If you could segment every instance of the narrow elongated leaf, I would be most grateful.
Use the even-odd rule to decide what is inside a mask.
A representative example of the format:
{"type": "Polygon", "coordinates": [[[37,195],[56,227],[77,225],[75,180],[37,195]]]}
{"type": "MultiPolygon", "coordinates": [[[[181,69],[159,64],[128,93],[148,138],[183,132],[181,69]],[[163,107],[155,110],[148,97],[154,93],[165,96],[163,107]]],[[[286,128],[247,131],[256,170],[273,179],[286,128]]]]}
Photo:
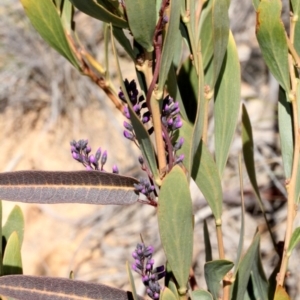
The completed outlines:
{"type": "Polygon", "coordinates": [[[179,296],[176,285],[171,279],[168,283],[168,287],[173,294],[174,294],[177,300],[179,298],[179,296]]]}
{"type": "Polygon", "coordinates": [[[86,1],[78,0],[70,0],[76,8],[88,15],[92,17],[107,23],[112,23],[113,26],[115,26],[123,28],[127,28],[129,26],[128,25],[125,19],[120,14],[116,8],[112,4],[107,1],[96,0],[84,0],[86,1]],[[107,5],[110,4],[109,8],[105,5],[107,5]]]}
{"type": "Polygon", "coordinates": [[[297,227],[294,231],[292,235],[288,249],[288,252],[291,253],[296,246],[297,246],[300,241],[300,227],[297,227]]]}
{"type": "Polygon", "coordinates": [[[213,260],[215,261],[207,262],[204,267],[205,277],[205,278],[208,289],[212,295],[214,299],[218,299],[220,287],[221,287],[220,283],[225,275],[232,269],[234,265],[233,262],[226,260],[213,260]]]}
{"type": "Polygon", "coordinates": [[[188,184],[186,176],[183,170],[177,165],[172,170],[163,180],[159,196],[158,207],[158,221],[160,234],[162,243],[166,256],[180,289],[184,289],[185,291],[189,275],[189,271],[192,260],[193,238],[193,225],[192,202],[188,184]]]}
{"type": "Polygon", "coordinates": [[[280,137],[281,150],[285,175],[286,179],[290,179],[292,171],[293,153],[293,137],[292,116],[292,112],[291,103],[287,101],[287,96],[284,90],[281,87],[279,90],[278,114],[279,133],[280,137]]]}
{"type": "Polygon", "coordinates": [[[260,253],[260,247],[259,244],[256,250],[251,271],[251,276],[252,286],[253,292],[257,300],[258,299],[268,299],[268,294],[269,284],[264,271],[262,264],[260,253]]]}
{"type": "Polygon", "coordinates": [[[111,31],[111,38],[112,46],[117,66],[117,70],[120,82],[120,85],[125,96],[126,101],[130,112],[130,117],[138,142],[140,146],[140,149],[144,157],[147,162],[156,182],[156,183],[160,183],[160,179],[158,171],[154,149],[148,133],[144,126],[137,115],[135,113],[133,109],[132,104],[127,94],[125,86],[123,81],[122,74],[118,58],[116,51],[114,39],[112,29],[111,31]]]}
{"type": "Polygon", "coordinates": [[[14,231],[10,236],[7,242],[4,253],[3,260],[3,275],[22,274],[22,266],[21,249],[21,245],[19,241],[18,235],[16,231],[14,231]]]}
{"type": "Polygon", "coordinates": [[[52,1],[48,0],[41,0],[37,1],[33,0],[21,0],[21,2],[24,7],[26,14],[35,28],[46,42],[63,56],[70,61],[73,66],[79,69],[79,65],[70,47],[66,38],[62,24],[57,10],[52,1]]]}
{"type": "Polygon", "coordinates": [[[201,142],[196,152],[195,157],[193,162],[192,173],[192,177],[203,194],[212,211],[214,216],[216,220],[220,220],[222,212],[222,205],[223,201],[221,181],[219,175],[216,164],[214,160],[206,146],[201,142]]]}
{"type": "Polygon", "coordinates": [[[24,217],[21,209],[17,204],[10,213],[6,222],[2,229],[2,235],[5,239],[7,241],[12,233],[15,231],[17,232],[20,244],[22,246],[23,239],[24,233],[24,217]]]}
{"type": "Polygon", "coordinates": [[[37,171],[19,171],[17,172],[0,173],[0,199],[11,201],[17,201],[31,203],[47,203],[51,204],[60,203],[78,203],[95,204],[110,205],[108,204],[125,205],[134,203],[138,200],[138,196],[134,191],[133,183],[139,183],[136,179],[115,174],[96,171],[57,172],[37,171]]]}
{"type": "Polygon", "coordinates": [[[165,287],[161,294],[160,300],[177,300],[177,299],[171,290],[166,287],[165,287]]]}
{"type": "Polygon", "coordinates": [[[252,266],[255,261],[255,257],[259,247],[260,237],[259,232],[254,238],[254,239],[251,245],[247,251],[247,252],[243,258],[239,266],[235,281],[232,287],[232,300],[237,299],[243,299],[244,295],[245,295],[248,283],[250,277],[250,273],[252,269],[252,266]]]}
{"type": "Polygon", "coordinates": [[[212,255],[212,249],[211,245],[209,232],[208,229],[206,220],[204,220],[203,225],[204,238],[205,250],[205,262],[208,262],[213,260],[212,255]]]}
{"type": "Polygon", "coordinates": [[[155,1],[135,0],[125,0],[126,10],[129,26],[135,40],[145,49],[149,52],[153,51],[153,37],[156,24],[156,5],[155,1]]]}
{"type": "Polygon", "coordinates": [[[295,22],[295,34],[294,32],[295,38],[293,42],[294,42],[294,46],[299,56],[300,52],[300,41],[298,37],[299,37],[300,33],[300,1],[298,0],[291,0],[292,7],[293,11],[293,22],[295,22]]]}
{"type": "Polygon", "coordinates": [[[191,293],[191,300],[213,300],[213,299],[212,295],[208,292],[204,290],[200,289],[198,290],[196,290],[191,293]]]}
{"type": "Polygon", "coordinates": [[[138,296],[136,292],[136,289],[133,276],[132,273],[131,268],[127,260],[126,264],[126,268],[129,280],[130,285],[133,298],[133,300],[138,300],[138,296]]]}
{"type": "Polygon", "coordinates": [[[213,32],[212,25],[213,27],[212,18],[212,6],[213,0],[209,0],[204,3],[202,10],[199,24],[200,28],[199,32],[200,32],[201,49],[202,55],[203,64],[203,68],[206,69],[207,66],[213,55],[214,44],[213,43],[213,32]]]}
{"type": "Polygon", "coordinates": [[[161,55],[161,63],[159,73],[158,91],[162,91],[164,87],[172,61],[173,61],[175,51],[175,47],[178,43],[178,39],[182,39],[181,38],[179,27],[180,21],[180,16],[181,0],[174,0],[170,2],[170,15],[169,22],[167,26],[167,32],[163,43],[163,47],[161,55]]]}
{"type": "Polygon", "coordinates": [[[113,34],[114,36],[122,46],[127,53],[131,58],[134,61],[136,58],[136,56],[133,50],[129,40],[128,39],[125,35],[123,31],[124,30],[118,27],[114,26],[113,27],[113,34]]]}
{"type": "Polygon", "coordinates": [[[232,141],[236,126],[239,112],[240,102],[240,84],[241,80],[239,59],[234,39],[232,33],[230,32],[227,50],[220,76],[215,87],[215,103],[214,107],[215,125],[215,149],[216,163],[221,177],[225,167],[229,152],[230,145],[232,141]]]}
{"type": "MultiPolygon", "coordinates": [[[[222,203],[223,199],[221,182],[217,168],[214,160],[206,146],[202,143],[200,143],[195,155],[193,163],[191,175],[197,185],[203,194],[206,200],[211,208],[215,218],[218,219],[221,217],[222,211],[222,203]]],[[[183,125],[180,130],[180,134],[184,139],[185,141],[182,147],[178,153],[180,154],[184,154],[185,158],[183,162],[185,167],[188,169],[190,160],[191,139],[192,131],[192,126],[188,123],[183,120],[183,125]]]]}
{"type": "Polygon", "coordinates": [[[223,61],[226,51],[228,42],[229,34],[229,27],[228,4],[228,0],[212,0],[212,18],[213,36],[214,54],[213,58],[214,72],[214,80],[211,85],[211,89],[213,87],[218,77],[223,61]]]}
{"type": "MultiPolygon", "coordinates": [[[[81,300],[83,299],[88,300],[132,300],[133,298],[131,293],[114,288],[99,284],[90,283],[81,281],[61,278],[42,277],[18,275],[12,275],[10,276],[4,276],[0,278],[0,294],[6,296],[21,300],[64,300],[68,299],[81,300]]],[[[143,299],[141,296],[139,300],[143,299]]]]}
{"type": "Polygon", "coordinates": [[[278,0],[261,0],[257,10],[256,35],[265,61],[271,72],[287,93],[290,89],[289,77],[288,58],[288,49],[284,26],[281,20],[282,1],[278,0]]]}

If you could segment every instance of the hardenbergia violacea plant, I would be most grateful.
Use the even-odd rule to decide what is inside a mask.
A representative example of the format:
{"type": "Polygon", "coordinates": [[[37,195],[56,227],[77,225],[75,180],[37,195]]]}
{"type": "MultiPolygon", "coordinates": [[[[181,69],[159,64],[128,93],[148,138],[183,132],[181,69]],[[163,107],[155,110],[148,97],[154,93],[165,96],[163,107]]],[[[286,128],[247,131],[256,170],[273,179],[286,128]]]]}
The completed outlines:
{"type": "MultiPolygon", "coordinates": [[[[135,158],[144,175],[138,179],[121,175],[123,171],[114,165],[111,172],[104,168],[109,155],[99,147],[94,153],[86,140],[73,140],[70,145],[72,158],[82,164],[84,170],[75,172],[21,171],[0,174],[0,198],[4,200],[39,203],[77,203],[107,205],[127,205],[139,202],[156,212],[160,238],[165,257],[164,265],[154,266],[153,247],[137,240],[137,246],[133,253],[133,270],[138,273],[145,287],[145,298],[166,300],[240,299],[290,299],[286,287],[289,257],[300,240],[300,228],[294,228],[300,191],[299,151],[300,147],[299,122],[300,91],[299,87],[300,47],[300,0],[290,0],[290,23],[288,33],[281,20],[281,0],[253,0],[256,16],[256,35],[265,63],[280,86],[278,106],[278,123],[287,192],[287,220],[285,237],[275,237],[259,189],[254,161],[254,144],[250,119],[245,104],[240,102],[241,74],[239,59],[234,37],[230,29],[229,11],[230,1],[158,0],[154,1],[121,0],[20,0],[31,23],[46,42],[100,88],[116,107],[114,113],[124,115],[124,137],[136,145],[141,153],[135,158]],[[260,230],[256,232],[249,247],[244,248],[245,213],[241,178],[241,230],[234,262],[230,260],[223,241],[225,231],[222,227],[224,190],[222,182],[231,144],[236,131],[240,110],[241,116],[240,128],[244,164],[261,211],[265,218],[267,230],[278,258],[268,279],[265,274],[260,251],[260,230]],[[198,209],[193,204],[190,187],[193,183],[200,190],[211,210],[215,226],[217,254],[212,252],[208,227],[204,225],[204,244],[206,260],[202,273],[206,284],[200,286],[195,270],[193,246],[200,241],[194,238],[194,231],[199,224],[194,219],[198,209]],[[87,50],[77,34],[74,16],[76,12],[84,13],[103,23],[105,61],[103,65],[87,50]],[[124,50],[136,71],[132,78],[123,78],[116,48],[116,40],[124,50]],[[115,64],[120,83],[115,83],[110,71],[111,59],[115,64]],[[282,251],[278,245],[282,244],[280,239],[284,239],[282,251]]],[[[21,275],[22,265],[20,252],[23,236],[21,211],[16,207],[8,220],[17,222],[11,227],[4,225],[2,232],[5,241],[0,248],[2,252],[0,267],[0,294],[5,297],[26,300],[97,299],[106,300],[145,299],[137,294],[131,268],[127,265],[131,293],[107,286],[75,280],[21,275]]]]}

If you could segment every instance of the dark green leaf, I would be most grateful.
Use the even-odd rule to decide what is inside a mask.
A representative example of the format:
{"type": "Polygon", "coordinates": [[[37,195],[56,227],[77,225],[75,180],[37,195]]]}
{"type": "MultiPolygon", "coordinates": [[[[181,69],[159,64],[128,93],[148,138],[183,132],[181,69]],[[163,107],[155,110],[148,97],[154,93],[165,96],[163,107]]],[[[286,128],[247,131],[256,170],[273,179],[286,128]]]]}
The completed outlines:
{"type": "Polygon", "coordinates": [[[117,27],[126,28],[128,27],[128,25],[122,14],[122,13],[119,8],[118,10],[112,3],[112,1],[109,2],[104,0],[96,0],[98,1],[90,0],[84,0],[86,1],[78,0],[70,0],[76,8],[88,15],[92,17],[107,23],[112,23],[112,25],[117,27]]]}
{"type": "Polygon", "coordinates": [[[227,50],[219,78],[216,84],[215,91],[214,119],[215,121],[215,149],[216,163],[221,177],[225,167],[229,152],[230,147],[236,127],[239,112],[240,102],[240,85],[241,79],[239,59],[234,39],[231,32],[230,32],[227,50]]]}
{"type": "Polygon", "coordinates": [[[291,253],[293,250],[298,244],[300,240],[300,227],[297,227],[294,231],[292,235],[288,249],[289,254],[291,254],[291,253]]]}
{"type": "Polygon", "coordinates": [[[300,41],[299,37],[300,31],[300,1],[298,0],[291,0],[292,7],[293,13],[293,22],[295,22],[295,34],[294,32],[295,38],[293,42],[294,42],[294,46],[299,56],[300,52],[300,41]]]}
{"type": "Polygon", "coordinates": [[[21,247],[23,242],[24,228],[24,217],[21,209],[17,204],[10,213],[6,222],[2,229],[2,235],[5,239],[7,242],[12,232],[16,231],[17,232],[21,247]]]}
{"type": "Polygon", "coordinates": [[[222,212],[222,204],[223,200],[221,183],[217,167],[214,160],[206,146],[201,142],[196,152],[193,164],[192,171],[192,177],[203,194],[212,211],[214,216],[216,220],[220,220],[222,212]]]}
{"type": "Polygon", "coordinates": [[[128,39],[124,33],[123,29],[115,26],[113,26],[113,34],[114,36],[117,40],[122,46],[127,53],[131,58],[134,62],[136,58],[136,56],[133,50],[129,40],[128,39]]]}
{"type": "Polygon", "coordinates": [[[256,34],[265,62],[274,76],[288,94],[290,87],[288,59],[288,46],[287,46],[285,30],[281,18],[282,2],[279,0],[268,1],[270,0],[261,0],[257,10],[257,15],[256,34]]]}
{"type": "Polygon", "coordinates": [[[179,166],[175,166],[169,174],[163,180],[159,196],[158,207],[158,221],[160,234],[163,247],[169,264],[179,286],[179,292],[186,289],[190,269],[192,261],[193,239],[193,222],[192,203],[187,179],[185,173],[179,166]]]}
{"type": "Polygon", "coordinates": [[[208,262],[213,260],[212,255],[212,250],[211,246],[210,237],[208,229],[206,220],[204,220],[203,225],[204,236],[205,252],[205,262],[208,262]]]}
{"type": "Polygon", "coordinates": [[[181,0],[174,0],[170,2],[170,13],[169,22],[166,27],[167,31],[164,39],[162,51],[161,56],[161,62],[160,66],[159,75],[158,90],[162,92],[164,87],[174,56],[175,52],[174,48],[178,43],[178,39],[182,39],[181,38],[179,27],[180,17],[181,0]]]}
{"type": "Polygon", "coordinates": [[[281,87],[279,90],[278,117],[279,131],[281,146],[281,150],[286,180],[290,178],[292,173],[293,151],[293,138],[292,115],[292,110],[291,103],[287,101],[287,96],[284,90],[281,87]]]}
{"type": "Polygon", "coordinates": [[[208,292],[204,290],[203,290],[199,289],[201,290],[196,290],[191,293],[191,300],[213,300],[213,299],[212,295],[208,292]]]}
{"type": "Polygon", "coordinates": [[[228,0],[212,0],[212,18],[213,36],[214,54],[213,58],[214,72],[214,80],[211,85],[211,89],[213,87],[219,75],[220,70],[222,66],[223,61],[226,51],[228,42],[229,34],[229,27],[228,4],[228,0]]]}
{"type": "Polygon", "coordinates": [[[0,199],[11,201],[17,201],[31,203],[47,203],[51,204],[60,203],[77,203],[96,204],[109,205],[107,204],[124,205],[131,204],[137,202],[139,196],[135,193],[133,184],[138,183],[136,179],[115,174],[96,171],[57,172],[37,171],[20,171],[16,172],[0,173],[0,199]]]}
{"type": "Polygon", "coordinates": [[[206,69],[208,65],[209,61],[211,61],[213,55],[214,47],[213,40],[213,36],[212,9],[212,5],[213,1],[211,0],[206,0],[202,9],[199,25],[200,23],[200,35],[201,47],[203,64],[203,68],[206,69]]]}
{"type": "Polygon", "coordinates": [[[139,0],[125,0],[126,10],[129,26],[133,36],[136,41],[148,52],[153,51],[153,37],[156,24],[156,6],[155,1],[139,0]]]}
{"type": "Polygon", "coordinates": [[[248,283],[249,282],[250,274],[252,267],[255,262],[257,252],[259,248],[260,236],[259,234],[256,234],[252,243],[239,265],[238,270],[234,283],[232,287],[232,300],[239,299],[243,299],[244,296],[246,292],[248,283]]]}
{"type": "Polygon", "coordinates": [[[214,299],[218,299],[220,287],[221,287],[220,283],[225,275],[232,269],[234,265],[233,262],[225,260],[213,260],[215,261],[207,262],[204,267],[205,277],[205,278],[208,289],[212,295],[214,299]]]}
{"type": "Polygon", "coordinates": [[[7,241],[7,243],[4,251],[3,262],[3,274],[6,275],[18,274],[22,274],[22,266],[21,249],[21,245],[19,241],[18,235],[16,231],[14,231],[10,236],[7,241]]]}
{"type": "MultiPolygon", "coordinates": [[[[18,275],[12,275],[10,276],[6,276],[0,277],[0,294],[6,296],[21,300],[64,300],[68,299],[103,300],[131,300],[133,298],[131,293],[114,288],[99,284],[90,283],[81,281],[61,278],[42,277],[18,275]]],[[[139,300],[143,299],[141,296],[139,300]]]]}
{"type": "Polygon", "coordinates": [[[79,65],[77,60],[73,54],[68,42],[57,10],[52,1],[48,0],[41,0],[37,1],[33,0],[21,0],[21,2],[24,7],[26,14],[35,28],[46,42],[63,56],[70,61],[73,66],[79,69],[79,65]]]}

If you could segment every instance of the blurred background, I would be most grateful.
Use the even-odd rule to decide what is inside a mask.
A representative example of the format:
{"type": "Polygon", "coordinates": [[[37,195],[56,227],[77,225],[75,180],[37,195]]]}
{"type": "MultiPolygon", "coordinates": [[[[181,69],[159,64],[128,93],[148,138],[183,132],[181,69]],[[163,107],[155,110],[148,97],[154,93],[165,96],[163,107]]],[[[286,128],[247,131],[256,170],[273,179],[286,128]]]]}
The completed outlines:
{"type": "MultiPolygon", "coordinates": [[[[82,76],[62,57],[48,46],[33,29],[18,0],[2,0],[0,6],[0,136],[1,142],[0,171],[33,170],[83,170],[82,166],[71,158],[69,141],[87,138],[94,152],[99,147],[109,152],[106,168],[109,172],[113,164],[117,164],[121,174],[138,177],[142,176],[137,159],[138,152],[134,144],[123,138],[123,117],[101,90],[87,78],[82,76]]],[[[145,243],[153,245],[156,249],[155,258],[158,266],[166,261],[161,250],[154,209],[149,206],[139,204],[128,207],[109,206],[92,206],[77,204],[52,205],[21,205],[26,219],[24,244],[22,249],[25,274],[68,277],[70,271],[74,270],[76,279],[98,282],[122,288],[129,288],[125,266],[126,261],[132,262],[131,255],[142,234],[145,243]]],[[[283,240],[286,215],[286,196],[277,127],[277,113],[278,85],[265,66],[255,36],[255,12],[250,1],[232,0],[230,11],[231,27],[237,43],[242,73],[242,83],[241,100],[246,104],[252,122],[255,145],[255,157],[259,187],[277,241],[283,240]]],[[[238,156],[241,151],[240,124],[238,124],[227,167],[223,177],[224,197],[223,231],[227,258],[234,261],[239,237],[241,212],[238,167],[238,156]]],[[[262,233],[261,250],[266,273],[269,277],[278,259],[274,251],[260,211],[247,176],[243,173],[246,208],[246,226],[245,249],[249,246],[258,225],[262,233]]],[[[203,276],[204,253],[203,240],[203,220],[207,219],[215,259],[217,255],[214,224],[210,210],[201,195],[197,195],[194,202],[195,214],[195,241],[194,262],[197,279],[201,288],[206,288],[203,276]]],[[[100,62],[104,62],[103,35],[101,23],[78,12],[75,19],[79,34],[86,47],[100,62]]],[[[300,268],[298,247],[290,261],[290,275],[287,285],[293,299],[300,299],[300,268]]],[[[124,78],[133,79],[135,75],[134,66],[119,46],[118,50],[124,78]]],[[[119,87],[113,56],[111,62],[111,72],[115,86],[119,87]]],[[[288,8],[285,0],[282,17],[287,27],[289,19],[288,8]]],[[[4,214],[8,214],[14,203],[4,202],[4,214]]],[[[137,279],[138,293],[143,294],[143,286],[137,279]]],[[[208,129],[213,132],[213,121],[208,129]]]]}

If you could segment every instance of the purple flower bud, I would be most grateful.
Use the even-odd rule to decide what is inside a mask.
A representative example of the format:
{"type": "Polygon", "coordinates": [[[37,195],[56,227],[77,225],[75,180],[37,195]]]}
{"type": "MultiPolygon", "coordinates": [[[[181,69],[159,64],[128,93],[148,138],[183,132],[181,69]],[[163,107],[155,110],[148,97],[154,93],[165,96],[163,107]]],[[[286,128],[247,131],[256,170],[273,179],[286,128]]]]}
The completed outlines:
{"type": "Polygon", "coordinates": [[[89,157],[89,161],[92,165],[93,164],[97,162],[94,155],[90,155],[89,157]]]}
{"type": "Polygon", "coordinates": [[[102,166],[106,163],[107,159],[107,152],[106,149],[103,153],[102,157],[101,158],[101,164],[102,166]]]}
{"type": "Polygon", "coordinates": [[[145,164],[144,163],[144,160],[142,156],[139,156],[138,160],[141,165],[145,164]]]}
{"type": "Polygon", "coordinates": [[[85,151],[88,155],[91,151],[91,147],[89,146],[87,146],[85,150],[85,151]]]}
{"type": "Polygon", "coordinates": [[[139,104],[135,104],[133,107],[133,109],[138,115],[140,111],[140,109],[141,109],[139,104]]]}
{"type": "Polygon", "coordinates": [[[93,170],[94,170],[91,166],[87,165],[89,166],[86,166],[86,170],[90,171],[93,170]]]}
{"type": "Polygon", "coordinates": [[[134,135],[132,133],[125,130],[124,129],[123,135],[124,133],[124,137],[130,140],[134,140],[134,135]]]}
{"type": "Polygon", "coordinates": [[[173,119],[172,118],[168,120],[167,123],[169,127],[172,127],[173,123],[173,119]]]}
{"type": "Polygon", "coordinates": [[[180,137],[178,141],[175,143],[174,148],[173,146],[174,151],[176,151],[180,149],[181,149],[182,146],[184,142],[184,138],[182,137],[180,137]]]}
{"type": "Polygon", "coordinates": [[[80,154],[76,153],[77,152],[72,152],[72,156],[75,160],[79,160],[80,154]]]}
{"type": "Polygon", "coordinates": [[[130,115],[128,107],[124,107],[124,114],[127,119],[130,119],[130,115]]]}
{"type": "Polygon", "coordinates": [[[175,162],[176,164],[181,163],[183,162],[184,158],[184,154],[181,154],[176,160],[175,162]]]}
{"type": "Polygon", "coordinates": [[[132,257],[136,259],[138,256],[138,255],[135,250],[132,254],[132,257]]]}
{"type": "MultiPolygon", "coordinates": [[[[153,246],[149,246],[145,249],[144,256],[148,256],[153,254],[154,250],[154,247],[153,246]]],[[[153,259],[153,263],[154,265],[154,261],[153,259]]]]}
{"type": "Polygon", "coordinates": [[[119,174],[119,170],[117,166],[118,165],[113,165],[112,169],[112,173],[117,174],[119,174]]]}
{"type": "Polygon", "coordinates": [[[95,162],[98,162],[100,158],[101,154],[101,148],[99,147],[95,154],[95,162]]]}
{"type": "Polygon", "coordinates": [[[125,128],[126,129],[129,131],[133,131],[133,126],[127,122],[125,121],[124,120],[123,125],[125,128]]]}
{"type": "Polygon", "coordinates": [[[175,130],[181,128],[183,124],[180,117],[178,116],[177,116],[172,127],[172,130],[175,130]]]}
{"type": "Polygon", "coordinates": [[[77,150],[75,146],[71,146],[71,153],[76,152],[77,152],[77,150]]]}

